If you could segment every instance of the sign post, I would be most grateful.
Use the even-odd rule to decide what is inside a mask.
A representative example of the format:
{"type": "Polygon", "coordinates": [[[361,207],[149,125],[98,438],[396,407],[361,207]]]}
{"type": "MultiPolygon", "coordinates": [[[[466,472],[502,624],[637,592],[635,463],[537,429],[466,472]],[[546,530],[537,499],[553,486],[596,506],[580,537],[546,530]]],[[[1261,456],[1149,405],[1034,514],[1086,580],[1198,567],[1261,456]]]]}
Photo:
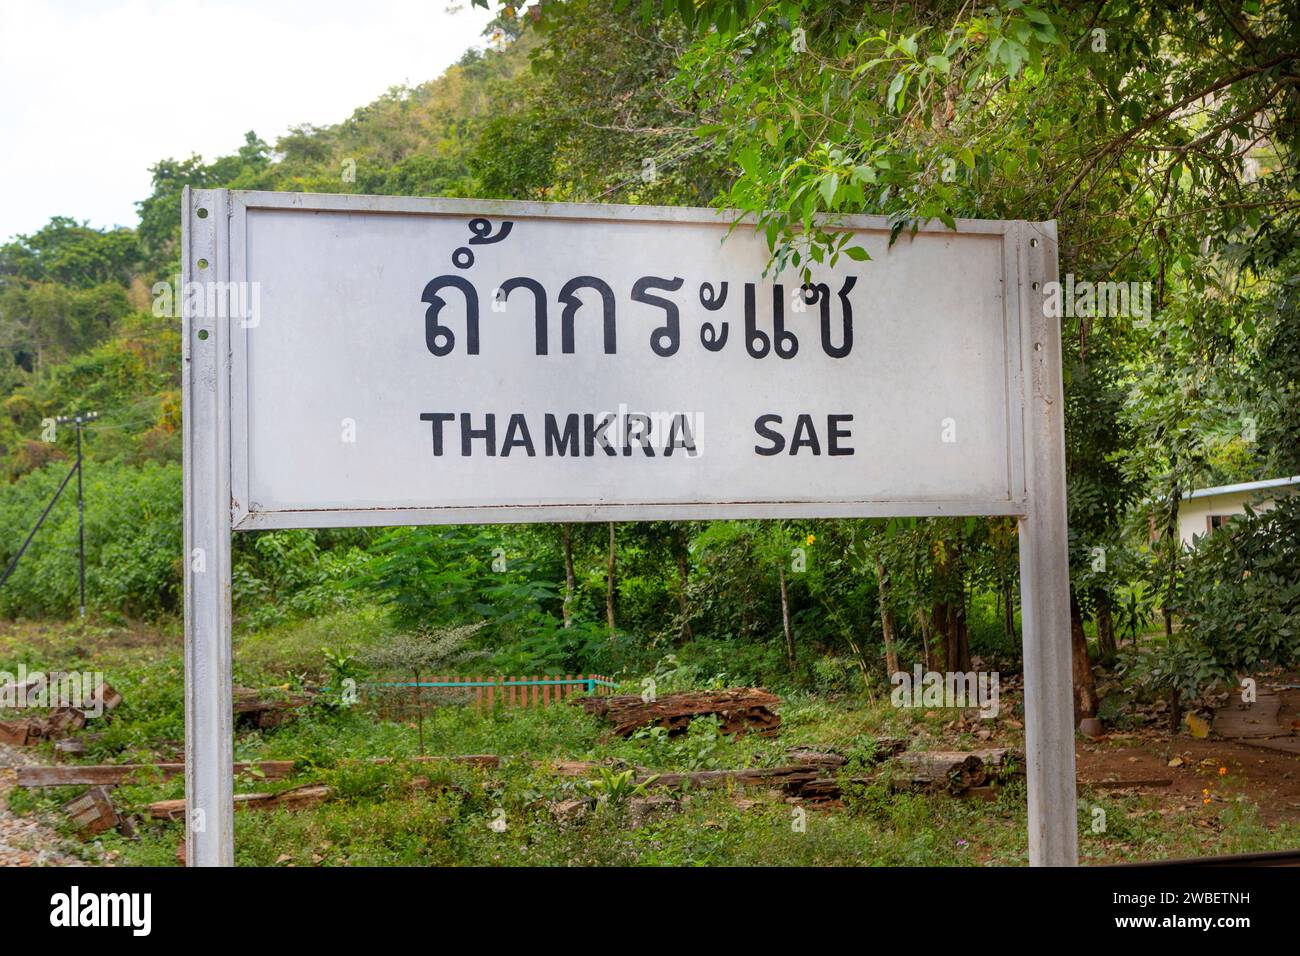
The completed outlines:
{"type": "MultiPolygon", "coordinates": [[[[185,635],[186,826],[186,865],[233,866],[233,708],[231,623],[230,390],[230,323],[208,308],[203,295],[182,297],[184,547],[186,566],[184,597],[185,635]]],[[[184,287],[196,290],[214,289],[229,276],[227,196],[223,191],[194,192],[187,188],[183,197],[182,272],[184,287]]]]}
{"type": "Polygon", "coordinates": [[[1027,513],[1019,519],[1027,792],[1030,861],[1032,865],[1077,866],[1076,785],[1068,564],[1068,543],[1064,441],[1064,408],[1059,321],[1047,316],[1036,293],[1057,279],[1058,261],[1055,222],[1040,227],[1026,226],[1024,240],[1019,244],[1023,273],[1028,279],[1028,306],[1020,305],[1027,333],[1023,348],[1028,378],[1025,411],[1030,453],[1026,469],[1027,513]]]}
{"type": "Polygon", "coordinates": [[[183,199],[184,336],[188,861],[196,866],[232,864],[230,535],[235,530],[460,523],[953,515],[1014,516],[1020,521],[1031,864],[1074,864],[1077,857],[1059,327],[1044,314],[1042,288],[1056,276],[1055,223],[959,221],[956,231],[935,224],[890,244],[886,219],[850,216],[837,223],[870,258],[814,267],[808,285],[793,275],[765,275],[769,252],[760,237],[715,210],[194,190],[183,199]]]}

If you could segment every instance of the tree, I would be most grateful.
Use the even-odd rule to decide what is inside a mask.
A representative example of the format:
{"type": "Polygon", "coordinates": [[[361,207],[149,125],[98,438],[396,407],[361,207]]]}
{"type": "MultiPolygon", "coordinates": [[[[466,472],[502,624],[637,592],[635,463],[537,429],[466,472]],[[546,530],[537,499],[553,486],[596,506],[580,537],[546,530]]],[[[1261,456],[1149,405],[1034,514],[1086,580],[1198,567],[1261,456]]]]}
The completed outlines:
{"type": "Polygon", "coordinates": [[[614,522],[608,522],[608,541],[606,581],[606,613],[609,637],[613,639],[616,635],[615,597],[616,591],[616,565],[617,557],[616,526],[614,522]]]}
{"type": "Polygon", "coordinates": [[[108,283],[127,284],[141,258],[141,251],[135,232],[124,228],[98,230],[67,217],[57,216],[33,235],[20,236],[0,247],[0,282],[9,287],[15,279],[35,283],[54,283],[79,289],[86,289],[108,283]]]}
{"type": "Polygon", "coordinates": [[[138,233],[148,265],[158,274],[166,274],[171,270],[179,249],[181,197],[184,187],[201,188],[250,188],[265,187],[261,176],[269,167],[271,159],[269,146],[251,131],[245,135],[245,143],[237,152],[206,164],[197,155],[181,161],[169,159],[162,160],[150,169],[152,180],[152,191],[150,196],[137,204],[140,217],[138,233]]]}
{"type": "Polygon", "coordinates": [[[424,755],[424,709],[423,696],[419,687],[422,675],[428,675],[439,670],[455,668],[473,659],[486,656],[485,652],[466,649],[466,643],[484,626],[484,622],[450,627],[426,628],[413,632],[396,634],[358,654],[358,660],[369,669],[380,674],[398,674],[410,676],[415,683],[419,752],[424,755]]]}

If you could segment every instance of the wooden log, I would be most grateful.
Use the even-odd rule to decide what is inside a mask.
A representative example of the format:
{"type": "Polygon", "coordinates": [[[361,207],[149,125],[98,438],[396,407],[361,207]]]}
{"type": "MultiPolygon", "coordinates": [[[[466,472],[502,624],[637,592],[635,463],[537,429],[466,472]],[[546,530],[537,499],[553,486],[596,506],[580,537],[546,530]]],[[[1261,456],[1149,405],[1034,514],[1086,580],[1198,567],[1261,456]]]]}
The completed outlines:
{"type": "MultiPolygon", "coordinates": [[[[234,809],[271,809],[282,808],[292,810],[304,809],[318,805],[332,795],[332,787],[320,784],[310,784],[277,793],[234,794],[234,809]]],[[[159,801],[149,804],[147,808],[149,814],[153,819],[172,820],[183,819],[185,812],[185,799],[159,801]]]]}
{"type": "MultiPolygon", "coordinates": [[[[167,779],[184,774],[184,763],[159,763],[152,764],[68,765],[19,767],[17,771],[17,786],[29,788],[80,785],[98,785],[111,786],[123,783],[137,773],[144,777],[155,774],[167,779]]],[[[252,770],[258,772],[267,779],[283,779],[292,775],[295,763],[289,760],[277,761],[241,762],[234,763],[234,773],[239,774],[252,770]]],[[[501,760],[498,755],[477,754],[473,755],[438,755],[403,758],[411,762],[424,764],[448,762],[485,767],[498,767],[501,760]]],[[[394,758],[375,758],[369,762],[380,765],[393,762],[394,758]]]]}
{"type": "Polygon", "coordinates": [[[991,774],[995,771],[1009,771],[1013,768],[1023,771],[1024,756],[1020,751],[1010,748],[988,748],[970,751],[981,759],[987,772],[991,774]]]}
{"type": "MultiPolygon", "coordinates": [[[[795,796],[811,802],[838,800],[843,796],[843,786],[845,779],[838,777],[819,777],[803,784],[795,796]]],[[[847,782],[858,785],[868,785],[876,781],[873,777],[858,776],[847,778],[847,782]]]]}
{"type": "MultiPolygon", "coordinates": [[[[847,759],[844,755],[833,749],[824,749],[801,747],[791,747],[785,753],[791,763],[810,764],[817,764],[833,768],[843,765],[847,759]]],[[[890,759],[907,750],[910,744],[909,738],[882,737],[875,739],[870,764],[877,764],[890,759]]]]}
{"type": "Polygon", "coordinates": [[[966,752],[925,751],[904,753],[897,758],[907,783],[918,789],[937,789],[957,793],[983,785],[988,775],[983,761],[977,754],[966,752]]]}
{"type": "MultiPolygon", "coordinates": [[[[17,786],[30,788],[56,786],[91,785],[113,786],[125,782],[138,773],[144,778],[159,774],[163,780],[184,774],[184,763],[145,764],[24,766],[17,769],[17,786]]],[[[251,770],[259,771],[268,779],[282,779],[291,776],[295,761],[263,761],[250,763],[234,763],[234,772],[238,774],[251,770]]]]}
{"type": "Polygon", "coordinates": [[[791,765],[771,768],[750,768],[738,770],[721,770],[699,771],[684,773],[638,774],[636,782],[659,788],[674,788],[686,786],[697,788],[706,788],[722,786],[751,786],[778,787],[794,794],[806,783],[825,776],[826,768],[815,765],[791,765]]]}
{"type": "Polygon", "coordinates": [[[760,688],[733,688],[720,691],[696,691],[670,695],[646,702],[636,695],[602,696],[586,696],[574,701],[590,713],[606,718],[614,724],[614,734],[626,737],[646,725],[664,726],[672,734],[685,732],[693,718],[714,714],[721,720],[721,732],[728,734],[750,732],[765,736],[774,736],[779,732],[780,718],[774,709],[781,703],[780,698],[760,688]]]}

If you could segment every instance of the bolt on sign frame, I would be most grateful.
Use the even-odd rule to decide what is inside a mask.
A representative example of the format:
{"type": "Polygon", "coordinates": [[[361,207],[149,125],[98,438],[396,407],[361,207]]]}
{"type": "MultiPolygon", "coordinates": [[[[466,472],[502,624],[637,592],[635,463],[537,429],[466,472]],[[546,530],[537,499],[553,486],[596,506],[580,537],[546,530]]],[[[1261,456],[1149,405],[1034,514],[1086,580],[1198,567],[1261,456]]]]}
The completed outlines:
{"type": "Polygon", "coordinates": [[[954,230],[930,223],[890,244],[888,220],[856,215],[835,221],[870,258],[814,264],[810,281],[766,271],[769,250],[754,230],[713,209],[189,190],[183,196],[183,321],[187,854],[190,865],[233,864],[231,608],[231,534],[235,530],[428,524],[693,519],[1002,515],[1018,518],[1021,568],[1030,863],[1073,866],[1077,861],[1060,329],[1043,307],[1045,283],[1057,280],[1056,223],[962,220],[954,230]]]}

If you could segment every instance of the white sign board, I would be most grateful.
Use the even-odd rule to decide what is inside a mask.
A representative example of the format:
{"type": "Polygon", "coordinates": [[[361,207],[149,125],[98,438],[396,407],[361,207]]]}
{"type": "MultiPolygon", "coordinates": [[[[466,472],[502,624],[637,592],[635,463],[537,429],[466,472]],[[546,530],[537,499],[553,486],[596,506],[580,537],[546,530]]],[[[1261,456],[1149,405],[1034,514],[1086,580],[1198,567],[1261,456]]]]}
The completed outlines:
{"type": "Polygon", "coordinates": [[[252,195],[234,196],[231,235],[234,403],[232,433],[237,527],[538,519],[539,506],[577,518],[819,514],[912,513],[1018,513],[1024,498],[1020,334],[1013,239],[1000,223],[903,235],[891,249],[884,222],[854,219],[855,240],[872,258],[814,270],[808,288],[793,274],[764,278],[769,253],[762,239],[709,211],[513,204],[496,211],[488,203],[252,195]]]}
{"type": "Polygon", "coordinates": [[[1059,329],[1043,315],[1041,289],[1056,276],[1054,224],[968,221],[904,231],[891,247],[887,220],[852,216],[834,225],[870,255],[814,267],[806,285],[795,272],[765,276],[769,249],[750,227],[712,210],[212,191],[187,192],[184,211],[187,615],[188,711],[191,809],[220,829],[194,841],[196,862],[226,862],[229,842],[229,541],[231,530],[352,525],[808,516],[1013,515],[1020,517],[1023,577],[1027,688],[1066,684],[1064,721],[1054,689],[1028,732],[1031,838],[1035,861],[1070,862],[1073,854],[1073,785],[1050,783],[1044,752],[1072,762],[1059,329]]]}

